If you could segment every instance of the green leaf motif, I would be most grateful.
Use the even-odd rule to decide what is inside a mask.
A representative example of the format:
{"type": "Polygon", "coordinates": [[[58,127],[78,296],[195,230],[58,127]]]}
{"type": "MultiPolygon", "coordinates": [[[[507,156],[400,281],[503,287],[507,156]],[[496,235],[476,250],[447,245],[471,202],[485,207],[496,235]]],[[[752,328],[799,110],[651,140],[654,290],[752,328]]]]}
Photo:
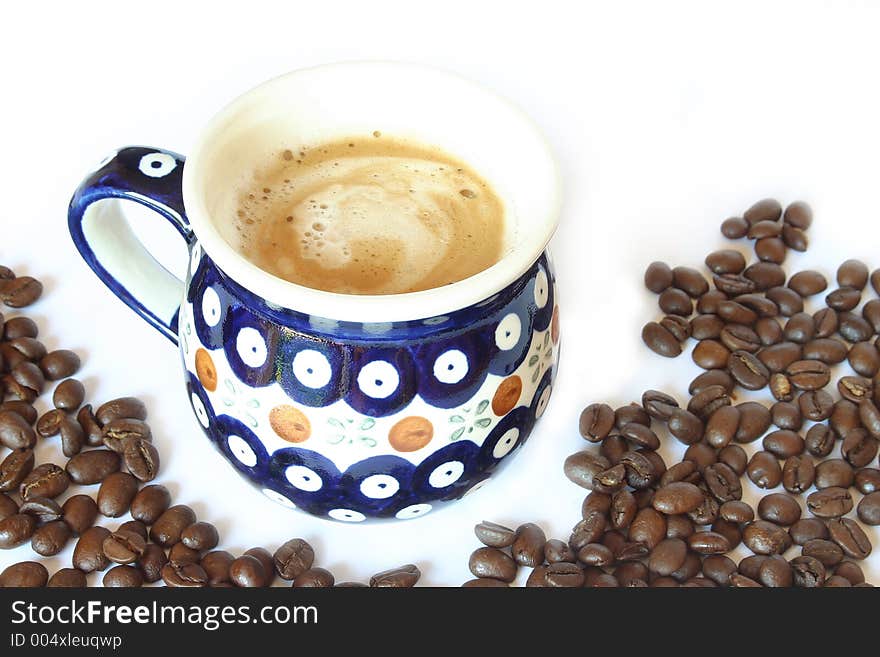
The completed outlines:
{"type": "Polygon", "coordinates": [[[528,364],[529,367],[533,367],[538,361],[540,357],[536,354],[532,355],[529,359],[528,364]]]}
{"type": "Polygon", "coordinates": [[[258,425],[258,421],[251,415],[246,413],[244,416],[247,422],[252,428],[256,428],[258,425]]]}
{"type": "Polygon", "coordinates": [[[224,382],[227,388],[233,395],[236,393],[236,389],[233,383],[230,379],[226,378],[224,382]]]}
{"type": "Polygon", "coordinates": [[[460,428],[453,432],[450,437],[449,440],[451,441],[455,441],[459,439],[463,434],[465,430],[465,427],[460,427],[460,428]]]}
{"type": "Polygon", "coordinates": [[[339,444],[344,441],[346,435],[342,434],[338,434],[332,438],[328,437],[326,440],[327,444],[335,445],[339,444]]]}
{"type": "Polygon", "coordinates": [[[481,418],[481,419],[476,420],[475,425],[481,428],[484,428],[489,426],[492,422],[493,421],[489,418],[481,418]]]}
{"type": "Polygon", "coordinates": [[[224,397],[222,398],[221,398],[224,405],[228,407],[230,407],[234,405],[234,400],[224,397]]]}
{"type": "Polygon", "coordinates": [[[365,436],[361,436],[359,440],[368,447],[372,448],[377,445],[377,441],[371,437],[365,436]]]}
{"type": "Polygon", "coordinates": [[[550,340],[551,336],[549,331],[545,334],[543,343],[545,347],[547,346],[550,340]]]}
{"type": "Polygon", "coordinates": [[[256,399],[251,399],[246,402],[246,406],[250,408],[259,408],[260,406],[260,402],[256,399]]]}
{"type": "Polygon", "coordinates": [[[484,412],[488,406],[490,402],[488,399],[483,399],[485,400],[480,401],[476,409],[475,414],[478,416],[484,412]]]}
{"type": "Polygon", "coordinates": [[[541,368],[536,368],[531,378],[531,382],[534,383],[538,380],[538,376],[539,377],[541,372],[541,368]]]}
{"type": "Polygon", "coordinates": [[[450,417],[449,420],[450,423],[463,423],[465,420],[463,416],[457,414],[450,417]]]}
{"type": "Polygon", "coordinates": [[[365,418],[360,426],[360,430],[364,431],[372,429],[376,423],[373,418],[365,418]]]}
{"type": "Polygon", "coordinates": [[[345,425],[337,419],[335,418],[328,418],[327,422],[332,426],[338,427],[344,431],[345,427],[345,425]]]}

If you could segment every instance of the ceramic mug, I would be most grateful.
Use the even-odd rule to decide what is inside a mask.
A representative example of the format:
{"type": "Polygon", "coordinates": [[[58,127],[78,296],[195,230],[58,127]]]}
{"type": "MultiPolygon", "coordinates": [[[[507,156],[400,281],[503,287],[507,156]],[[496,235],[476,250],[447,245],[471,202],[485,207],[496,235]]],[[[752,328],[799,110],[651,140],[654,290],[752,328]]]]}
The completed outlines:
{"type": "Polygon", "coordinates": [[[337,64],[296,71],[263,84],[233,101],[208,124],[188,159],[164,149],[125,147],[104,161],[77,189],[69,207],[69,228],[80,255],[118,297],[180,347],[189,399],[203,432],[241,474],[274,501],[323,517],[352,523],[374,518],[414,519],[475,489],[522,447],[547,406],[558,358],[559,321],[554,272],[545,249],[558,221],[559,183],[554,159],[538,130],[520,111],[478,85],[447,73],[406,64],[362,62],[337,64]],[[395,295],[347,295],[309,289],[277,278],[255,267],[232,246],[237,184],[293,139],[309,144],[376,131],[437,146],[469,163],[488,180],[506,205],[505,254],[497,264],[465,280],[436,289],[395,295]],[[124,200],[145,205],[170,222],[188,244],[190,258],[185,282],[160,266],[130,230],[120,207],[124,200]]]}

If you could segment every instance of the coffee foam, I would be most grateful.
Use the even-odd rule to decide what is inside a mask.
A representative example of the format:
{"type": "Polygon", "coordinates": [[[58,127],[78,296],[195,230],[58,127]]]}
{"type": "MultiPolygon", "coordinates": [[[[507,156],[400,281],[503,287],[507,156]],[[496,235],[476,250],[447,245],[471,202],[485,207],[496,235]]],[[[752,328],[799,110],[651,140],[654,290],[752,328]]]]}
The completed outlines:
{"type": "Polygon", "coordinates": [[[354,294],[391,294],[429,289],[467,278],[500,260],[505,238],[504,206],[488,185],[465,165],[436,150],[382,137],[343,140],[311,149],[283,150],[266,170],[256,173],[251,190],[240,194],[237,223],[243,253],[258,266],[284,279],[317,289],[354,294]]]}

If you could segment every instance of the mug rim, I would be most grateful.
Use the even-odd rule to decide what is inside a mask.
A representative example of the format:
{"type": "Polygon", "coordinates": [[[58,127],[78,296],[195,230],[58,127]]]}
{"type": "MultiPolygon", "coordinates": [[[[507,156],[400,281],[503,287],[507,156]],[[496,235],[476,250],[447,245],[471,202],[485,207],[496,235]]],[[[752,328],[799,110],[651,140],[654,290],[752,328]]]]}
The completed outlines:
{"type": "Polygon", "coordinates": [[[443,69],[404,62],[364,60],[331,63],[295,70],[271,79],[241,94],[215,114],[203,129],[183,168],[183,198],[188,220],[197,240],[219,269],[239,285],[262,298],[270,305],[333,320],[368,323],[416,320],[438,316],[477,304],[504,289],[529,269],[545,250],[557,227],[561,208],[561,180],[558,165],[546,138],[535,122],[520,108],[482,84],[443,69]],[[540,193],[546,196],[543,218],[529,218],[537,222],[527,243],[516,245],[492,266],[462,280],[440,287],[415,292],[381,295],[366,295],[331,292],[308,287],[279,278],[252,263],[222,237],[210,217],[198,186],[202,157],[218,130],[252,98],[301,75],[346,69],[360,68],[359,74],[369,74],[364,69],[390,69],[407,70],[420,75],[430,75],[465,85],[499,103],[530,132],[543,151],[552,184],[540,193]]]}

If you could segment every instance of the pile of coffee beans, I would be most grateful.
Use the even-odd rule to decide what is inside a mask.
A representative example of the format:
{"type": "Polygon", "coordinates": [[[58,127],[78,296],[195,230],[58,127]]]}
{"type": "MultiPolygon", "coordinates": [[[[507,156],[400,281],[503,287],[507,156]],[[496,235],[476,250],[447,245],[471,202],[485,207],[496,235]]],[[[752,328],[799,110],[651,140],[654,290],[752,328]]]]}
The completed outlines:
{"type": "MultiPolygon", "coordinates": [[[[8,566],[0,575],[0,587],[86,587],[93,573],[103,572],[102,583],[104,587],[134,587],[161,582],[170,587],[264,587],[279,578],[296,587],[368,586],[353,582],[336,583],[332,573],[314,564],[314,549],[299,537],[286,542],[273,553],[262,547],[251,548],[238,557],[218,548],[220,537],[215,525],[199,520],[188,505],[174,504],[168,488],[159,484],[144,485],[158,477],[160,461],[147,420],[147,407],[136,397],[118,397],[95,408],[85,400],[85,387],[74,376],[80,368],[80,358],[71,350],[48,351],[38,339],[38,327],[32,319],[23,315],[7,318],[0,316],[0,549],[12,549],[29,542],[34,553],[47,558],[58,554],[74,540],[71,566],[51,574],[40,561],[25,561],[8,566]],[[57,437],[63,461],[36,463],[35,451],[38,441],[57,437]],[[50,410],[40,415],[35,403],[54,381],[50,410]],[[131,517],[112,528],[95,523],[101,518],[108,520],[122,519],[127,514],[131,517]]],[[[7,268],[0,266],[0,300],[10,307],[24,307],[39,298],[43,285],[31,277],[17,277],[7,268]]],[[[412,587],[420,579],[420,570],[409,564],[373,575],[369,587],[412,587]]]]}
{"type": "Polygon", "coordinates": [[[802,271],[788,277],[782,266],[788,250],[805,251],[812,212],[804,202],[783,205],[768,198],[721,224],[724,237],[753,239],[757,261],[749,265],[740,250],[722,248],[704,259],[713,284],[697,269],[654,262],[645,271],[645,285],[658,295],[664,317],[643,327],[643,342],[660,356],[677,357],[690,337],[697,341],[691,357],[704,371],[689,384],[686,405],[667,393],[648,389],[639,402],[615,409],[604,403],[589,404],[580,416],[580,436],[599,447],[580,451],[566,458],[563,471],[570,481],[590,491],[582,506],[582,517],[566,541],[548,539],[531,523],[513,530],[485,521],[475,528],[483,546],[471,554],[470,569],[475,577],[464,586],[506,586],[516,578],[518,565],[532,567],[527,586],[734,586],[869,586],[858,563],[871,553],[872,545],[861,524],[880,525],[880,469],[876,468],[880,431],[880,315],[880,299],[872,298],[858,310],[868,283],[880,295],[880,274],[855,259],[844,262],[837,271],[837,288],[825,295],[823,308],[808,314],[804,301],[827,290],[828,280],[818,271],[802,271]],[[680,462],[668,466],[657,451],[667,433],[687,447],[680,462]],[[743,476],[766,493],[754,507],[743,500],[743,476]],[[770,391],[765,401],[736,401],[738,391],[770,391]],[[846,361],[852,371],[834,380],[833,367],[846,361]],[[731,556],[742,545],[752,554],[736,562],[731,556]],[[761,449],[746,451],[742,446],[760,440],[761,449]]]}

